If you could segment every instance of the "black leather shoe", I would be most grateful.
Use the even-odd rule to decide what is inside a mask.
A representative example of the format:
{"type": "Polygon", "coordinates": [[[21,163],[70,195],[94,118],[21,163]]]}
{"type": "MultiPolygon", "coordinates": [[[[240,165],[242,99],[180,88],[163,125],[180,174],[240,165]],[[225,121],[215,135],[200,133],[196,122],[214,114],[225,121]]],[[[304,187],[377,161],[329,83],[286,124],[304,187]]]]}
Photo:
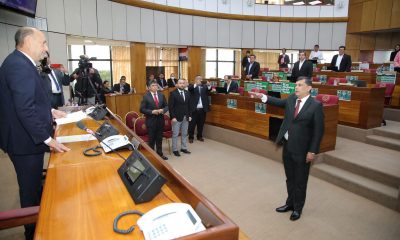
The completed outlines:
{"type": "Polygon", "coordinates": [[[181,153],[182,152],[186,154],[190,154],[191,152],[186,149],[181,149],[181,153]]]}
{"type": "Polygon", "coordinates": [[[193,139],[189,139],[189,143],[193,143],[194,140],[193,139]]]}
{"type": "Polygon", "coordinates": [[[301,212],[299,211],[293,211],[290,217],[290,220],[295,221],[299,219],[301,215],[301,212]]]}
{"type": "Polygon", "coordinates": [[[198,141],[204,142],[204,138],[197,138],[198,141]]]}
{"type": "Polygon", "coordinates": [[[292,206],[289,206],[285,204],[286,205],[284,205],[280,207],[276,208],[276,211],[281,213],[285,212],[292,211],[294,210],[292,206]]]}
{"type": "Polygon", "coordinates": [[[180,157],[181,156],[179,152],[177,151],[173,151],[173,154],[178,157],[180,157]]]}
{"type": "Polygon", "coordinates": [[[168,160],[168,157],[167,157],[163,155],[164,156],[159,156],[164,160],[168,160]]]}

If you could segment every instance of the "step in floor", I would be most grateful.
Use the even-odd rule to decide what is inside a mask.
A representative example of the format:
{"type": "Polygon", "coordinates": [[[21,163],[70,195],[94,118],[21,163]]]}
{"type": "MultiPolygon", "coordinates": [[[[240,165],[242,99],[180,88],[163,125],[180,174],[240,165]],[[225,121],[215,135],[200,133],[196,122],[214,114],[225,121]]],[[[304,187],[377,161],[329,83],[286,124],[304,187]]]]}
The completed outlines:
{"type": "Polygon", "coordinates": [[[385,126],[383,126],[376,128],[373,129],[373,134],[376,135],[392,138],[399,139],[400,141],[400,122],[386,120],[387,125],[385,126]]]}
{"type": "Polygon", "coordinates": [[[400,151],[400,139],[398,139],[387,137],[376,135],[368,135],[366,138],[366,142],[372,145],[379,146],[385,148],[391,149],[396,151],[400,151]]]}

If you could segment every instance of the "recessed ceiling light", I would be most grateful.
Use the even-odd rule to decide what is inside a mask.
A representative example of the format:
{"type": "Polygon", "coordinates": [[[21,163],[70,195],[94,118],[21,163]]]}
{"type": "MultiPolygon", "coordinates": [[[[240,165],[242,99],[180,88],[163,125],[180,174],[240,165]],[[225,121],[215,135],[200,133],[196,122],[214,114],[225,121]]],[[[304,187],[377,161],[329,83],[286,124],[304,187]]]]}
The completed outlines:
{"type": "Polygon", "coordinates": [[[89,40],[88,41],[87,39],[83,41],[86,43],[93,43],[93,41],[89,40]]]}
{"type": "Polygon", "coordinates": [[[322,3],[321,1],[316,0],[314,1],[309,2],[310,5],[316,5],[322,3]]]}
{"type": "Polygon", "coordinates": [[[302,1],[300,2],[296,2],[292,4],[295,5],[297,6],[298,5],[304,5],[306,4],[302,1]]]}

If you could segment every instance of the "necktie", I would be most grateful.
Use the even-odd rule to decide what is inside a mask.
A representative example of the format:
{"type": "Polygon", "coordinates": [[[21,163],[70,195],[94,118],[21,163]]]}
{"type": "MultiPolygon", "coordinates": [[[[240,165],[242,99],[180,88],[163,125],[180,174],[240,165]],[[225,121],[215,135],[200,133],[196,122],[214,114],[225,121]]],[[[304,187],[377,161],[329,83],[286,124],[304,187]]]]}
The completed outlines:
{"type": "Polygon", "coordinates": [[[297,103],[295,107],[294,117],[296,118],[299,112],[300,105],[301,101],[299,98],[297,101],[297,103]]]}
{"type": "Polygon", "coordinates": [[[156,107],[158,108],[159,107],[159,103],[158,98],[156,92],[154,95],[154,99],[156,107]]]}
{"type": "Polygon", "coordinates": [[[201,96],[201,86],[197,87],[199,88],[199,93],[201,96]]]}
{"type": "Polygon", "coordinates": [[[185,101],[185,97],[184,96],[183,91],[180,91],[180,94],[184,101],[185,101]]]}
{"type": "Polygon", "coordinates": [[[60,86],[55,75],[53,71],[51,71],[51,76],[53,77],[51,77],[55,84],[56,88],[59,93],[60,89],[60,86]]]}

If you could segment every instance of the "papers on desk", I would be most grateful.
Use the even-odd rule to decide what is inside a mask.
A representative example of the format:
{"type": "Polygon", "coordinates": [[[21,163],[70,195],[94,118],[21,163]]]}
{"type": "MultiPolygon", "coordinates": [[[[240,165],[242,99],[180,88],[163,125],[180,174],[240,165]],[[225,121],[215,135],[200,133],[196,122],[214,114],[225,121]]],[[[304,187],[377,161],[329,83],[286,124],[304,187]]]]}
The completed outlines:
{"type": "Polygon", "coordinates": [[[82,134],[84,135],[80,135],[62,136],[56,137],[56,140],[61,143],[65,143],[76,142],[85,141],[96,140],[96,139],[93,135],[89,134],[82,134]]]}
{"type": "Polygon", "coordinates": [[[81,111],[77,111],[77,112],[70,113],[69,112],[65,118],[60,118],[55,120],[57,124],[58,125],[62,125],[64,124],[77,122],[87,117],[87,114],[85,112],[81,111]]]}

